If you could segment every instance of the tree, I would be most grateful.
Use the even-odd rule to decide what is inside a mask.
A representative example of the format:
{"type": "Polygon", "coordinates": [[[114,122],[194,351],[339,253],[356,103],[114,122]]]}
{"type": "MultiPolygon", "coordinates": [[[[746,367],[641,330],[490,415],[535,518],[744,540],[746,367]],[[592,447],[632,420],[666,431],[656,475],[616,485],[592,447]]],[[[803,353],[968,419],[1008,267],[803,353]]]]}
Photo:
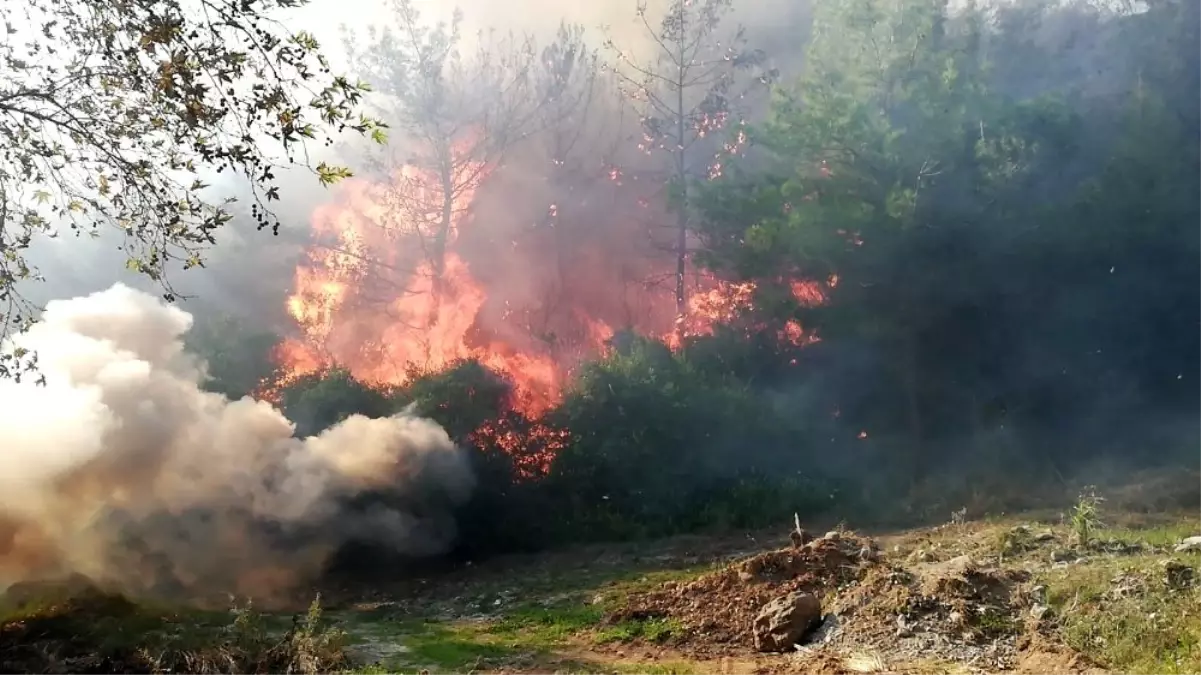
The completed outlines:
{"type": "Polygon", "coordinates": [[[992,130],[999,111],[984,87],[978,48],[979,26],[969,19],[954,24],[941,0],[897,4],[870,0],[819,3],[804,75],[795,87],[779,92],[770,122],[753,137],[774,154],[765,177],[736,172],[700,198],[705,207],[704,240],[713,250],[706,261],[753,280],[838,278],[823,305],[814,308],[757,301],[757,305],[778,307],[822,337],[818,349],[836,363],[838,348],[865,355],[858,362],[871,361],[870,372],[835,379],[870,383],[829,404],[840,408],[844,420],[921,439],[929,435],[945,401],[971,400],[977,374],[994,354],[983,348],[954,363],[934,340],[955,338],[984,348],[988,340],[970,320],[982,295],[980,270],[988,269],[977,256],[996,242],[989,238],[989,200],[1029,164],[1022,136],[992,130]],[[958,377],[942,377],[943,368],[958,370],[958,377]]]}
{"type": "MultiPolygon", "coordinates": [[[[169,264],[180,261],[185,269],[203,264],[201,253],[231,216],[229,202],[206,191],[206,172],[232,172],[248,181],[259,227],[279,227],[267,203],[279,199],[276,171],[291,163],[307,164],[307,142],[330,142],[330,133],[350,129],[383,141],[384,125],[358,112],[365,85],[332,74],[312,35],[289,32],[271,15],[303,4],[306,0],[84,0],[68,3],[37,1],[0,5],[7,34],[0,46],[0,135],[5,141],[0,163],[0,297],[5,304],[3,334],[30,321],[33,311],[14,288],[19,282],[41,278],[23,254],[38,237],[57,237],[61,228],[95,237],[108,225],[119,231],[131,267],[162,284],[167,299],[175,297],[167,278],[169,264]]],[[[350,175],[347,168],[320,163],[313,170],[324,185],[350,175]]],[[[12,360],[0,365],[0,374],[15,375],[12,360]]]]}
{"type": "MultiPolygon", "coordinates": [[[[626,95],[641,107],[643,139],[640,148],[647,152],[664,151],[670,159],[669,175],[675,198],[676,212],[674,252],[676,258],[675,291],[677,314],[682,318],[687,310],[686,283],[690,221],[689,183],[699,170],[697,159],[713,155],[700,152],[702,140],[714,137],[741,113],[739,102],[745,93],[738,88],[747,84],[746,74],[761,68],[765,62],[765,53],[747,49],[742,29],[738,27],[722,40],[722,21],[732,9],[732,0],[672,0],[658,26],[652,25],[645,2],[638,5],[637,16],[646,34],[654,44],[652,58],[645,63],[609,38],[605,45],[616,57],[613,69],[626,95]]],[[[754,71],[749,83],[767,83],[775,73],[754,71]]]]}
{"type": "Polygon", "coordinates": [[[460,15],[457,11],[451,23],[426,24],[411,0],[392,1],[394,25],[369,30],[367,47],[358,49],[349,35],[345,43],[350,57],[368,81],[380,91],[380,115],[393,121],[401,136],[380,167],[394,173],[388,193],[389,219],[381,224],[392,236],[416,239],[431,279],[432,295],[442,294],[448,249],[458,223],[469,206],[469,197],[479,186],[487,171],[498,162],[511,145],[528,134],[536,116],[530,74],[534,58],[532,42],[509,35],[498,38],[491,33],[481,33],[474,53],[465,56],[461,50],[460,15]]]}
{"type": "Polygon", "coordinates": [[[554,203],[548,205],[546,224],[552,230],[559,292],[568,285],[568,265],[571,241],[569,235],[573,221],[564,211],[570,206],[563,202],[576,187],[599,179],[602,167],[612,155],[611,148],[607,158],[590,156],[597,149],[590,134],[597,110],[604,102],[599,60],[596,51],[589,49],[583,39],[583,31],[580,27],[562,24],[553,42],[543,49],[539,65],[534,75],[534,85],[540,99],[546,102],[539,110],[540,137],[547,162],[547,180],[554,203]]]}
{"type": "MultiPolygon", "coordinates": [[[[533,260],[552,260],[538,304],[527,313],[529,328],[562,358],[581,346],[569,336],[587,332],[575,303],[597,286],[642,284],[647,276],[627,252],[644,250],[642,217],[649,202],[638,197],[639,182],[622,180],[633,159],[638,159],[629,141],[633,119],[627,101],[618,93],[612,74],[603,67],[597,51],[588,45],[582,27],[563,24],[553,40],[543,48],[532,78],[539,105],[535,130],[506,161],[507,168],[497,179],[519,185],[537,184],[536,194],[545,195],[545,215],[539,214],[520,242],[533,260]]],[[[630,322],[629,292],[614,304],[623,304],[630,322]]]]}

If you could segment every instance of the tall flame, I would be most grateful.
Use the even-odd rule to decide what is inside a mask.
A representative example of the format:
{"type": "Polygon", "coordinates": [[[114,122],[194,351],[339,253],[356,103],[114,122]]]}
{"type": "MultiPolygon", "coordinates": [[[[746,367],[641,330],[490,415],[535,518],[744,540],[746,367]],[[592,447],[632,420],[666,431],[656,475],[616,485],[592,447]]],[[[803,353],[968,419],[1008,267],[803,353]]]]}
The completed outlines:
{"type": "MultiPolygon", "coordinates": [[[[513,408],[533,418],[554,405],[561,397],[564,382],[579,359],[599,354],[615,331],[601,310],[589,311],[588,300],[608,305],[623,289],[598,288],[584,280],[588,298],[569,299],[570,335],[537,340],[530,325],[516,325],[531,309],[504,305],[503,316],[487,315],[486,305],[496,303],[457,247],[460,233],[471,227],[477,190],[496,168],[458,156],[454,157],[451,194],[447,196],[437,173],[406,164],[385,181],[348,180],[340,186],[335,201],[318,208],[312,215],[313,243],[295,273],[293,294],[287,300],[287,311],[298,326],[297,336],[280,343],[276,356],[285,374],[279,384],[335,366],[346,368],[359,380],[376,385],[403,385],[419,371],[438,370],[462,359],[474,359],[509,378],[514,386],[513,408]],[[570,340],[572,350],[559,349],[557,341],[570,340]]],[[[630,326],[660,336],[675,349],[683,337],[708,334],[716,323],[730,321],[750,307],[756,288],[752,282],[730,283],[707,278],[694,284],[687,316],[673,319],[674,301],[669,290],[649,304],[662,315],[649,324],[630,326]]],[[[822,283],[791,281],[793,295],[804,304],[821,303],[824,292],[822,283]]],[[[813,340],[794,321],[781,330],[781,338],[800,344],[813,340]]],[[[601,269],[625,265],[625,260],[607,260],[598,252],[601,269]]],[[[510,273],[533,276],[532,270],[516,265],[510,273]]],[[[674,269],[674,257],[664,257],[663,269],[674,269]]],[[[557,216],[558,206],[552,205],[549,212],[557,216]]]]}
{"type": "Polygon", "coordinates": [[[301,338],[286,340],[277,351],[280,363],[290,379],[336,365],[346,368],[358,379],[371,384],[401,385],[409,380],[412,367],[437,370],[461,359],[475,359],[513,379],[518,407],[533,414],[556,402],[560,386],[555,364],[543,355],[518,353],[473,334],[476,317],[487,296],[474,280],[466,263],[450,249],[466,217],[476,188],[490,169],[479,162],[456,161],[448,224],[437,220],[446,197],[436,176],[408,164],[400,169],[389,184],[352,180],[343,185],[337,200],[316,210],[311,221],[315,242],[295,272],[294,292],[287,301],[287,310],[299,327],[301,338]],[[428,247],[439,235],[436,228],[446,224],[446,244],[440,257],[428,247]],[[404,208],[396,205],[397,196],[405,200],[404,208]]]}

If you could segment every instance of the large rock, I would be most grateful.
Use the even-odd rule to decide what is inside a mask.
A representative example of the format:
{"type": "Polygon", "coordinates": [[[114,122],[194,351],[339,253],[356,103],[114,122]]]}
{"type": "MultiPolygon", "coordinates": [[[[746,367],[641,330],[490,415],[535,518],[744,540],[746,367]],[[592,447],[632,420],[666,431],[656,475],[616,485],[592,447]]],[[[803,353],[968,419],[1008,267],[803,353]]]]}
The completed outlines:
{"type": "Polygon", "coordinates": [[[1201,552],[1201,536],[1193,536],[1184,539],[1174,548],[1175,552],[1201,552]]]}
{"type": "Polygon", "coordinates": [[[757,650],[765,652],[782,652],[792,649],[821,619],[821,603],[812,593],[794,592],[771,601],[760,611],[753,624],[754,643],[757,650]]]}

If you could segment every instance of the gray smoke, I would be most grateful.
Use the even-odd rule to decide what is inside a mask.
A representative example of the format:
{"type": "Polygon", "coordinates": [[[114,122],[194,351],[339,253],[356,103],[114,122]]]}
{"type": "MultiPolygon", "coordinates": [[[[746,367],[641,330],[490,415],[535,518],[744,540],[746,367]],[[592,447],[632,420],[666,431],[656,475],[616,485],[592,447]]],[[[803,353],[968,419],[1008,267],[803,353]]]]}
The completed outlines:
{"type": "Polygon", "coordinates": [[[247,399],[235,401],[201,390],[205,365],[184,350],[181,338],[191,326],[192,316],[145,293],[118,284],[97,294],[49,303],[40,323],[4,347],[36,350],[45,383],[0,381],[0,434],[6,449],[0,456],[0,585],[47,576],[78,574],[128,590],[181,593],[196,597],[219,593],[272,597],[314,577],[337,549],[351,539],[369,539],[409,556],[437,554],[450,544],[455,534],[450,509],[467,498],[475,482],[466,458],[437,423],[405,413],[379,420],[355,415],[316,437],[293,438],[293,425],[269,403],[247,399]],[[350,502],[366,494],[384,495],[364,509],[350,502]]]}

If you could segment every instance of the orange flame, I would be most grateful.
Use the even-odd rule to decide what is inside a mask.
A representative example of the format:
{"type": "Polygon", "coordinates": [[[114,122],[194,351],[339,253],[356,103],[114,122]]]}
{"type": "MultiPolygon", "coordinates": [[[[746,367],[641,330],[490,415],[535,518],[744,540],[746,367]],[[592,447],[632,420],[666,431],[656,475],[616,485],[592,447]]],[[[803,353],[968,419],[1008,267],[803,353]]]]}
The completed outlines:
{"type": "MultiPolygon", "coordinates": [[[[514,384],[513,409],[533,419],[560,401],[565,380],[578,359],[599,354],[616,330],[601,316],[616,318],[613,309],[595,314],[583,305],[569,307],[572,334],[543,337],[529,325],[499,327],[496,322],[518,323],[532,308],[511,306],[505,296],[491,297],[469,260],[456,246],[464,229],[474,232],[472,207],[479,189],[496,167],[466,160],[461,147],[453,157],[452,194],[445,194],[438,173],[404,165],[387,181],[349,180],[339,186],[335,201],[318,208],[312,216],[313,243],[295,272],[293,293],[287,300],[286,309],[298,327],[298,335],[279,344],[276,357],[283,373],[274,384],[275,392],[298,377],[338,366],[347,369],[356,379],[375,386],[405,385],[417,371],[438,371],[460,360],[473,359],[506,376],[514,384]],[[556,341],[570,340],[572,350],[555,351],[556,341]],[[503,317],[495,308],[503,301],[503,317]]],[[[752,307],[756,289],[754,282],[733,283],[695,277],[687,315],[671,321],[675,301],[666,290],[649,303],[661,316],[634,328],[659,336],[674,349],[683,337],[711,334],[716,324],[733,321],[752,307]]],[[[794,297],[803,304],[819,304],[836,279],[824,284],[805,281],[788,282],[794,297]]],[[[517,442],[513,430],[496,425],[476,432],[488,435],[497,447],[508,448],[517,442]]],[[[793,320],[780,330],[780,338],[801,346],[816,339],[793,320]]],[[[596,288],[585,279],[581,285],[595,304],[610,305],[621,289],[596,288]]],[[[552,449],[566,441],[559,431],[540,429],[522,432],[542,437],[542,445],[552,449]]],[[[518,243],[505,237],[503,250],[488,231],[491,256],[499,259],[518,243]]],[[[586,263],[592,270],[617,267],[598,253],[586,263]]],[[[533,271],[519,263],[506,268],[509,274],[532,276],[533,271]]],[[[674,255],[663,259],[665,269],[674,269],[674,255]]],[[[557,218],[560,205],[552,203],[547,212],[557,218]]],[[[620,184],[620,172],[614,169],[610,178],[620,184]]],[[[536,474],[534,466],[522,469],[536,474]]]]}
{"type": "Polygon", "coordinates": [[[300,329],[301,338],[284,341],[276,354],[285,373],[282,384],[297,377],[336,365],[347,368],[354,377],[369,384],[400,385],[410,380],[410,367],[437,370],[461,359],[474,359],[510,377],[515,386],[516,406],[533,415],[556,402],[560,389],[555,364],[545,356],[518,353],[472,335],[475,319],[486,298],[464,261],[447,247],[454,242],[487,166],[459,160],[449,207],[450,221],[439,220],[445,196],[435,176],[408,164],[397,171],[391,184],[352,180],[342,186],[337,200],[316,210],[311,221],[315,242],[308,252],[306,261],[296,269],[293,294],[287,301],[287,310],[300,329]],[[432,247],[442,227],[446,244],[441,255],[432,247]],[[405,254],[403,243],[418,243],[405,254]]]}

